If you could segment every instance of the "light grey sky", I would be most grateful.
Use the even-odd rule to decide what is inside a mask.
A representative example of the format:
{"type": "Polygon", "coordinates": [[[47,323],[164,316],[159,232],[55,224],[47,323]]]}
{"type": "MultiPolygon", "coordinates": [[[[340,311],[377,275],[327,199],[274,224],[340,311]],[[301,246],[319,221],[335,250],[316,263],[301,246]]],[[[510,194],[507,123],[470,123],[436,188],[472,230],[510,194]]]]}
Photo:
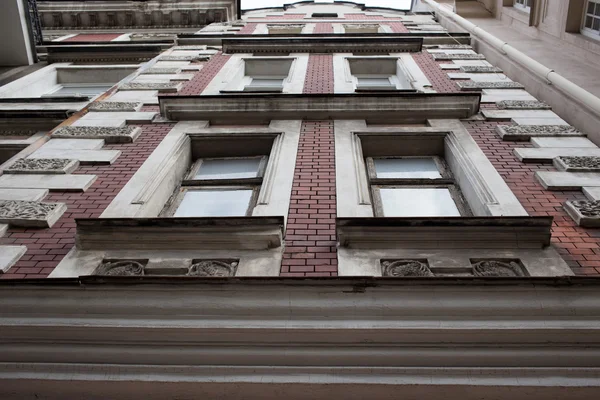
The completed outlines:
{"type": "MultiPolygon", "coordinates": [[[[350,0],[358,3],[362,3],[368,6],[379,7],[385,7],[403,9],[408,9],[410,6],[411,0],[350,0]]],[[[294,3],[294,0],[242,0],[242,9],[250,9],[268,7],[279,7],[285,4],[294,3]]],[[[333,0],[319,0],[316,2],[333,2],[333,0]]]]}

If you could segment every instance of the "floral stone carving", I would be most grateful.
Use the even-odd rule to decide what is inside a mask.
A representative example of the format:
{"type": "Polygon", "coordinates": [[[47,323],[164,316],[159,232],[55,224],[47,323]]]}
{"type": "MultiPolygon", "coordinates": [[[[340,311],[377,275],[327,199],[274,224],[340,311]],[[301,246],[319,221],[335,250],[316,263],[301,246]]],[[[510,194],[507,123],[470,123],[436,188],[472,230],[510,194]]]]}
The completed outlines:
{"type": "Polygon", "coordinates": [[[13,226],[24,227],[30,227],[49,228],[54,224],[67,209],[66,205],[62,203],[44,203],[28,201],[4,200],[0,202],[0,223],[8,224],[13,226]]]}
{"type": "Polygon", "coordinates": [[[105,261],[98,267],[94,273],[95,275],[116,276],[139,276],[144,275],[144,264],[138,261],[132,260],[119,260],[117,261],[105,261]]]}
{"type": "Polygon", "coordinates": [[[460,71],[464,73],[501,73],[504,71],[500,68],[496,67],[492,66],[493,67],[487,66],[460,66],[460,71]]]}
{"type": "Polygon", "coordinates": [[[127,112],[133,112],[137,111],[141,108],[142,104],[137,102],[106,102],[102,101],[90,104],[89,109],[90,111],[103,112],[101,111],[110,112],[116,112],[120,111],[127,112]]]}
{"type": "Polygon", "coordinates": [[[125,127],[103,127],[81,126],[68,126],[57,129],[52,135],[53,138],[62,138],[73,139],[77,138],[86,139],[103,139],[107,143],[131,143],[140,135],[141,129],[137,127],[133,127],[129,126],[125,127]]]}
{"type": "Polygon", "coordinates": [[[447,60],[485,60],[485,56],[481,54],[457,54],[439,53],[435,53],[433,54],[434,60],[437,60],[442,61],[447,60]]]}
{"type": "Polygon", "coordinates": [[[555,159],[555,164],[557,168],[569,172],[600,172],[600,157],[590,156],[560,156],[555,159]]]}
{"type": "Polygon", "coordinates": [[[68,174],[75,170],[79,164],[79,160],[61,159],[28,159],[26,158],[17,160],[17,161],[4,170],[4,173],[11,174],[68,174]]]}
{"type": "Polygon", "coordinates": [[[195,260],[191,266],[188,273],[189,276],[206,277],[227,277],[234,276],[238,265],[238,260],[195,260]]]}
{"type": "Polygon", "coordinates": [[[175,82],[164,82],[160,83],[142,82],[136,83],[126,83],[119,87],[120,90],[150,90],[171,91],[176,92],[180,84],[181,83],[175,82]]]}
{"type": "Polygon", "coordinates": [[[572,126],[560,125],[498,125],[495,130],[504,141],[527,141],[532,137],[558,137],[581,136],[586,136],[572,126]]]}
{"type": "Polygon", "coordinates": [[[500,109],[510,109],[533,110],[548,110],[552,108],[548,104],[538,101],[532,100],[534,101],[520,100],[504,100],[496,102],[496,106],[500,109]]]}
{"type": "Polygon", "coordinates": [[[181,71],[180,68],[162,68],[157,67],[153,68],[149,68],[149,69],[142,72],[142,74],[147,74],[145,75],[152,74],[177,74],[181,71]]]}
{"type": "Polygon", "coordinates": [[[564,206],[565,211],[572,217],[579,226],[586,227],[600,227],[600,201],[567,201],[564,206]]]}
{"type": "Polygon", "coordinates": [[[415,260],[397,260],[395,261],[386,261],[382,262],[382,276],[395,277],[433,277],[434,275],[426,262],[415,260]]]}
{"type": "Polygon", "coordinates": [[[523,85],[517,82],[507,81],[482,82],[476,81],[461,81],[457,83],[462,90],[469,90],[492,89],[523,89],[524,87],[523,85]]]}
{"type": "Polygon", "coordinates": [[[513,261],[487,260],[473,263],[472,266],[474,275],[482,277],[516,277],[525,276],[520,266],[517,262],[513,261]]]}

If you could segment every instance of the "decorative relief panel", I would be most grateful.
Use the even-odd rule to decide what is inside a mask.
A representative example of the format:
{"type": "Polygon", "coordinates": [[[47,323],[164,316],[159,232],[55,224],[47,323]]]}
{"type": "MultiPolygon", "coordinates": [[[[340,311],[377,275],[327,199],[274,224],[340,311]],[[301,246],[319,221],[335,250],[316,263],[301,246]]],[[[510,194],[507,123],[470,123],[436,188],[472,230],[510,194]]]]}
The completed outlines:
{"type": "Polygon", "coordinates": [[[473,262],[473,275],[483,277],[518,277],[525,276],[523,270],[518,261],[512,260],[504,261],[506,260],[485,260],[481,261],[473,262]]]}
{"type": "Polygon", "coordinates": [[[500,68],[496,67],[492,66],[493,67],[487,66],[461,66],[459,70],[463,73],[501,73],[504,71],[500,68]]]}
{"type": "Polygon", "coordinates": [[[66,210],[65,204],[61,203],[44,203],[29,201],[4,200],[0,202],[0,223],[9,224],[13,226],[24,227],[35,227],[46,228],[51,227],[66,210]]]}
{"type": "Polygon", "coordinates": [[[68,174],[75,170],[79,164],[79,160],[61,159],[30,159],[25,158],[17,161],[4,170],[4,173],[9,174],[68,174]]]}
{"type": "Polygon", "coordinates": [[[505,100],[496,102],[496,106],[500,109],[527,110],[548,110],[552,107],[545,103],[539,101],[519,100],[505,100]]]}
{"type": "Polygon", "coordinates": [[[144,275],[144,268],[147,263],[147,260],[144,261],[140,260],[118,260],[116,261],[105,261],[98,267],[94,273],[95,275],[116,276],[139,276],[144,275]]]}
{"type": "Polygon", "coordinates": [[[156,68],[151,68],[142,72],[141,74],[147,74],[145,75],[152,74],[177,74],[182,70],[179,68],[166,68],[154,67],[156,68]]]}
{"type": "Polygon", "coordinates": [[[564,206],[565,210],[575,221],[580,226],[594,228],[600,227],[600,201],[567,201],[564,206]]]}
{"type": "Polygon", "coordinates": [[[568,172],[600,172],[600,157],[590,156],[560,156],[555,159],[555,164],[557,168],[568,172]]]}
{"type": "Polygon", "coordinates": [[[505,81],[486,82],[472,81],[459,81],[457,83],[461,90],[469,90],[492,89],[523,89],[524,87],[523,85],[517,82],[505,81]]]}
{"type": "Polygon", "coordinates": [[[433,277],[434,275],[430,269],[427,261],[421,260],[397,260],[393,261],[382,261],[382,276],[395,277],[433,277]]]}
{"type": "Polygon", "coordinates": [[[234,276],[237,270],[239,260],[229,259],[217,259],[213,260],[205,259],[192,260],[191,266],[188,260],[183,260],[170,262],[170,266],[161,266],[161,268],[152,268],[148,267],[149,259],[143,260],[139,259],[137,260],[106,260],[98,267],[94,273],[95,275],[118,276],[140,276],[144,275],[179,276],[183,275],[197,277],[225,277],[234,276]]]}
{"type": "Polygon", "coordinates": [[[533,137],[552,137],[585,136],[585,135],[572,126],[560,125],[498,125],[495,130],[504,141],[526,141],[533,137]]]}
{"type": "Polygon", "coordinates": [[[150,90],[171,91],[176,92],[180,85],[180,83],[174,82],[153,83],[147,82],[149,83],[128,83],[124,84],[119,87],[120,90],[150,90]]]}
{"type": "Polygon", "coordinates": [[[143,103],[131,102],[115,102],[101,101],[99,102],[95,102],[90,104],[89,109],[90,111],[103,112],[116,112],[120,111],[129,112],[133,112],[138,111],[141,107],[143,103]]]}
{"type": "Polygon", "coordinates": [[[238,260],[194,260],[189,270],[188,274],[189,276],[208,277],[225,277],[234,276],[238,265],[238,260]]]}
{"type": "Polygon", "coordinates": [[[485,56],[481,54],[458,54],[438,53],[434,53],[433,56],[435,61],[458,60],[485,60],[485,56]]]}
{"type": "Polygon", "coordinates": [[[39,131],[33,130],[0,130],[0,137],[5,136],[31,136],[38,132],[39,131]]]}
{"type": "Polygon", "coordinates": [[[54,138],[61,138],[72,139],[76,138],[85,139],[103,139],[107,143],[131,143],[141,134],[141,128],[129,126],[125,127],[101,127],[75,126],[67,126],[57,129],[51,136],[54,138]]]}
{"type": "Polygon", "coordinates": [[[208,61],[211,57],[206,55],[186,56],[173,56],[165,55],[167,56],[163,56],[158,60],[161,61],[184,61],[195,62],[208,61]]]}

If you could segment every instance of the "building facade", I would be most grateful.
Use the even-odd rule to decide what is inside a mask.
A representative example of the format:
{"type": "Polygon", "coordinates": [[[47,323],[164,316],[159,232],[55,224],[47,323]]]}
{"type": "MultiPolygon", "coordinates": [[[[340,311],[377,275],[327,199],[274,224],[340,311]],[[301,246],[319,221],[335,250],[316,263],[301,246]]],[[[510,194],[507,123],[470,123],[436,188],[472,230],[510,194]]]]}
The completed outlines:
{"type": "Polygon", "coordinates": [[[241,11],[236,1],[41,1],[37,4],[44,40],[37,48],[37,70],[0,87],[0,397],[55,399],[205,398],[250,399],[291,398],[463,399],[596,398],[600,390],[599,314],[600,227],[600,137],[592,125],[597,97],[555,73],[545,77],[556,83],[551,94],[522,79],[541,71],[520,54],[504,46],[506,63],[521,61],[521,70],[490,61],[497,56],[484,44],[493,40],[463,24],[460,5],[413,1],[413,10],[375,8],[351,2],[300,2],[276,8],[241,11]],[[553,106],[563,91],[561,105],[590,100],[583,120],[572,110],[553,106]]]}

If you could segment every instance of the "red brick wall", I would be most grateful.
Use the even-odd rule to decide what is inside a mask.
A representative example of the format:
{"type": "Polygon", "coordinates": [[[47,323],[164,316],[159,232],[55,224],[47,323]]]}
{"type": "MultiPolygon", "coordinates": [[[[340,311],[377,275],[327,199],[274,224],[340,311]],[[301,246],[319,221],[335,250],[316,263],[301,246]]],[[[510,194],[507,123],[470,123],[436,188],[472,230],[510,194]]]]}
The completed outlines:
{"type": "Polygon", "coordinates": [[[321,33],[319,34],[326,33],[333,33],[333,24],[328,22],[319,22],[321,23],[316,23],[315,26],[313,33],[321,33]]]}
{"type": "Polygon", "coordinates": [[[74,218],[94,218],[98,217],[143,163],[174,125],[170,124],[157,124],[153,125],[141,125],[143,132],[135,142],[130,144],[118,144],[105,146],[104,149],[113,149],[122,151],[120,157],[111,165],[100,165],[80,166],[74,174],[92,174],[97,175],[97,179],[91,187],[83,193],[63,192],[52,192],[42,201],[47,202],[62,202],[67,204],[67,210],[55,225],[49,229],[36,229],[10,228],[6,236],[0,239],[0,244],[25,245],[28,249],[24,256],[5,274],[0,275],[0,279],[29,278],[40,278],[47,277],[74,245],[76,228],[74,218]]]}
{"type": "Polygon", "coordinates": [[[122,33],[107,33],[103,34],[79,34],[73,37],[67,39],[62,42],[104,42],[111,41],[122,35],[122,33]]]}
{"type": "Polygon", "coordinates": [[[337,276],[337,256],[335,223],[336,213],[335,164],[333,121],[304,121],[301,130],[289,211],[285,236],[285,249],[281,269],[281,276],[337,276]]]}
{"type": "Polygon", "coordinates": [[[221,53],[214,54],[209,61],[205,63],[202,69],[196,73],[192,79],[184,84],[183,88],[175,95],[197,95],[201,93],[217,74],[229,59],[231,55],[225,55],[221,53]]]}
{"type": "Polygon", "coordinates": [[[241,30],[237,31],[236,35],[237,34],[251,34],[255,31],[258,24],[256,23],[247,23],[241,30]]]}
{"type": "Polygon", "coordinates": [[[388,24],[394,33],[409,33],[409,30],[405,27],[403,23],[399,22],[390,22],[388,24]]]}
{"type": "Polygon", "coordinates": [[[333,55],[327,55],[311,54],[309,57],[303,92],[306,93],[334,93],[333,59],[333,55]]]}
{"type": "Polygon", "coordinates": [[[413,54],[413,58],[433,86],[433,89],[440,93],[460,92],[460,90],[457,84],[448,77],[447,72],[440,68],[439,64],[444,63],[451,63],[450,61],[438,62],[434,60],[432,55],[424,51],[421,53],[413,54]]]}

